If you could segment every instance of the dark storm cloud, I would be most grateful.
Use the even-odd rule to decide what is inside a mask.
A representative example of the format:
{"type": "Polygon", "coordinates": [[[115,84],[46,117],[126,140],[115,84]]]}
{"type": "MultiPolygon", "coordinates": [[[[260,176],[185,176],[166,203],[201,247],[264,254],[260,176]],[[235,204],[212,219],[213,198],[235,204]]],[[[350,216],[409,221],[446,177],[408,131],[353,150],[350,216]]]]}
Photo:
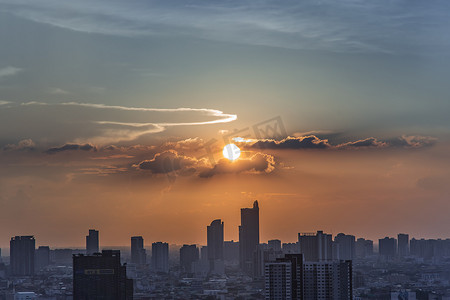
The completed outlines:
{"type": "Polygon", "coordinates": [[[58,147],[49,148],[49,149],[45,151],[48,154],[53,154],[66,151],[72,151],[76,150],[87,151],[97,151],[97,148],[94,146],[90,144],[65,144],[64,146],[58,147]]]}
{"type": "Polygon", "coordinates": [[[223,159],[219,160],[217,164],[212,167],[212,168],[204,170],[200,172],[199,177],[204,178],[208,178],[218,174],[237,173],[249,172],[252,173],[259,173],[263,174],[272,172],[275,168],[274,156],[260,153],[257,153],[248,159],[239,159],[232,162],[227,159],[223,159]]]}

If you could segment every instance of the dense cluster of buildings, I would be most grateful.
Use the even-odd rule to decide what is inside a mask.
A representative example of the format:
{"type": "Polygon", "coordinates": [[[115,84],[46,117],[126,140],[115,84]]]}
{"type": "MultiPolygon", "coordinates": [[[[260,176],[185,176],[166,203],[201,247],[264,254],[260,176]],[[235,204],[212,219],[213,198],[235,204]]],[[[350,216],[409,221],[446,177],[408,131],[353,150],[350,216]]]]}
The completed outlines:
{"type": "Polygon", "coordinates": [[[98,230],[90,229],[86,239],[86,249],[51,249],[47,246],[37,246],[34,236],[14,236],[10,242],[10,254],[0,266],[0,300],[8,299],[322,299],[401,299],[444,299],[447,291],[444,287],[450,277],[441,266],[448,266],[450,261],[450,240],[410,240],[408,234],[400,234],[395,238],[387,237],[379,240],[377,253],[373,241],[341,233],[335,236],[319,231],[312,233],[299,233],[297,243],[284,243],[275,239],[261,244],[259,226],[259,206],[256,200],[252,208],[241,208],[241,224],[239,228],[239,242],[224,240],[224,222],[220,219],[213,220],[207,227],[207,245],[186,245],[175,247],[164,242],[153,242],[151,248],[151,255],[147,253],[142,236],[131,236],[131,248],[119,250],[100,250],[98,230]]]}

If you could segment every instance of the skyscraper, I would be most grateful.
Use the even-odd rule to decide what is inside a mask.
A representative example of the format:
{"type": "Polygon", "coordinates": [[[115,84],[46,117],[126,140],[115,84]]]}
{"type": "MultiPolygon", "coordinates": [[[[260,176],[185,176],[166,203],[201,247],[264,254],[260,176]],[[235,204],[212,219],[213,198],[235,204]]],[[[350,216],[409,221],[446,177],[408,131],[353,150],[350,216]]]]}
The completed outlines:
{"type": "Polygon", "coordinates": [[[144,248],[144,241],[142,237],[143,236],[133,236],[135,237],[131,237],[131,262],[135,264],[141,265],[146,264],[146,251],[144,248]]]}
{"type": "Polygon", "coordinates": [[[159,272],[168,273],[169,269],[169,254],[168,243],[158,242],[154,242],[156,243],[152,243],[152,267],[155,272],[159,272]]]}
{"type": "Polygon", "coordinates": [[[332,260],[332,237],[330,234],[326,234],[318,230],[316,234],[310,233],[299,233],[298,237],[300,252],[304,257],[305,261],[321,261],[332,260]]]}
{"type": "Polygon", "coordinates": [[[252,208],[241,208],[241,224],[239,227],[239,238],[240,260],[240,266],[242,270],[248,274],[251,274],[252,270],[253,254],[259,244],[259,210],[258,201],[254,201],[252,208]]]}
{"type": "Polygon", "coordinates": [[[224,233],[224,223],[219,219],[210,222],[212,223],[207,227],[207,242],[208,260],[216,260],[218,259],[223,260],[223,255],[224,233]]]}
{"type": "Polygon", "coordinates": [[[407,234],[398,234],[398,254],[401,258],[402,257],[409,255],[409,235],[407,234]]]}
{"type": "Polygon", "coordinates": [[[16,236],[11,238],[10,243],[10,263],[11,271],[12,275],[23,276],[30,276],[34,275],[35,259],[35,238],[32,236],[16,236]]]}
{"type": "Polygon", "coordinates": [[[219,265],[223,266],[224,252],[224,223],[219,219],[215,219],[207,228],[207,255],[210,266],[210,272],[217,273],[222,273],[220,272],[216,272],[217,266],[219,265]]]}
{"type": "Polygon", "coordinates": [[[191,273],[192,271],[192,263],[198,261],[199,259],[199,250],[195,244],[193,245],[183,245],[180,249],[180,265],[183,271],[187,273],[191,273]]]}
{"type": "Polygon", "coordinates": [[[133,299],[133,283],[131,279],[127,279],[126,274],[126,267],[121,265],[120,258],[120,250],[103,250],[101,254],[97,253],[90,255],[77,254],[73,256],[73,298],[78,300],[99,299],[124,300],[133,299]]]}
{"type": "Polygon", "coordinates": [[[90,235],[86,236],[86,254],[89,255],[96,253],[99,253],[99,231],[98,231],[94,229],[89,229],[89,234],[90,235]]]}

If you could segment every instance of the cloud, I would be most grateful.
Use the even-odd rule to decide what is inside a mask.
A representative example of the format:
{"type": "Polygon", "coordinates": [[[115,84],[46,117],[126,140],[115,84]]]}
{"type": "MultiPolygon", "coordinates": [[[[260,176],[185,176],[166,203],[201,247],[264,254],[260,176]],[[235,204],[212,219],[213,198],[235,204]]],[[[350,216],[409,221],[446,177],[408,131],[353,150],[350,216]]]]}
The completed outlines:
{"type": "Polygon", "coordinates": [[[72,151],[76,150],[87,151],[97,151],[97,148],[94,146],[90,144],[81,144],[83,145],[77,144],[65,144],[64,146],[58,147],[49,148],[49,149],[45,151],[48,154],[53,154],[66,151],[72,151]]]}
{"type": "Polygon", "coordinates": [[[410,136],[404,135],[402,137],[396,138],[389,141],[390,144],[394,146],[400,147],[413,148],[419,148],[432,146],[437,143],[437,139],[433,137],[428,136],[408,135],[410,136]]]}
{"type": "Polygon", "coordinates": [[[401,1],[393,2],[386,0],[371,2],[360,0],[287,1],[266,0],[255,2],[250,0],[238,1],[192,1],[187,4],[182,1],[96,1],[95,5],[91,1],[81,0],[69,3],[51,0],[30,1],[8,0],[0,0],[3,5],[2,10],[33,21],[54,25],[61,28],[83,32],[123,36],[177,35],[237,43],[296,49],[323,50],[337,52],[375,52],[390,53],[400,51],[418,51],[426,44],[437,46],[449,44],[449,35],[445,25],[449,17],[449,4],[445,1],[438,1],[440,5],[417,4],[405,6],[401,1]]]}
{"type": "Polygon", "coordinates": [[[18,74],[22,69],[10,66],[2,68],[0,68],[0,80],[3,77],[12,76],[18,74]]]}
{"type": "Polygon", "coordinates": [[[338,149],[342,150],[349,149],[360,149],[364,148],[371,149],[375,148],[379,149],[388,148],[415,148],[428,147],[433,145],[437,142],[436,138],[425,136],[403,136],[382,141],[374,137],[365,138],[359,140],[346,142],[334,145],[329,143],[328,139],[322,139],[314,135],[305,136],[289,137],[279,141],[271,139],[260,139],[262,140],[252,139],[234,138],[233,140],[241,147],[245,149],[252,149],[256,148],[263,149],[338,149]]]}
{"type": "Polygon", "coordinates": [[[335,146],[338,148],[368,148],[366,147],[375,148],[384,148],[389,146],[390,145],[386,142],[378,141],[375,137],[371,137],[364,139],[345,143],[335,146]]]}
{"type": "Polygon", "coordinates": [[[161,153],[156,153],[151,160],[145,160],[134,166],[141,170],[148,170],[155,174],[162,174],[189,169],[194,170],[201,162],[197,159],[181,155],[179,155],[176,151],[172,150],[168,150],[161,153]]]}
{"type": "Polygon", "coordinates": [[[313,135],[309,136],[297,137],[288,137],[280,141],[278,141],[271,139],[254,140],[243,144],[245,148],[246,147],[250,148],[271,149],[326,149],[331,147],[327,139],[321,139],[313,135]]]}
{"type": "Polygon", "coordinates": [[[275,164],[274,157],[271,155],[260,153],[256,153],[251,157],[247,159],[239,159],[232,162],[227,159],[222,159],[218,161],[218,163],[211,168],[204,170],[200,172],[199,177],[204,178],[209,178],[216,175],[221,174],[250,172],[251,173],[271,173],[275,168],[275,164]]]}
{"type": "Polygon", "coordinates": [[[54,88],[50,89],[49,93],[55,95],[65,95],[70,94],[69,92],[60,88],[54,88]]]}
{"type": "Polygon", "coordinates": [[[36,148],[36,144],[30,139],[25,139],[20,141],[19,140],[18,144],[9,144],[4,147],[3,150],[7,151],[12,150],[18,150],[22,151],[27,150],[35,150],[36,148]]]}
{"type": "Polygon", "coordinates": [[[146,134],[162,132],[168,127],[183,126],[195,126],[230,122],[236,120],[237,116],[233,114],[227,114],[215,109],[198,108],[175,108],[171,109],[159,108],[132,107],[87,103],[77,103],[73,102],[61,103],[28,102],[20,104],[11,104],[0,111],[0,139],[9,139],[19,136],[27,136],[37,141],[44,140],[50,143],[72,143],[76,144],[91,143],[101,146],[126,141],[132,141],[146,134]],[[22,120],[27,120],[27,126],[22,126],[22,120]]]}

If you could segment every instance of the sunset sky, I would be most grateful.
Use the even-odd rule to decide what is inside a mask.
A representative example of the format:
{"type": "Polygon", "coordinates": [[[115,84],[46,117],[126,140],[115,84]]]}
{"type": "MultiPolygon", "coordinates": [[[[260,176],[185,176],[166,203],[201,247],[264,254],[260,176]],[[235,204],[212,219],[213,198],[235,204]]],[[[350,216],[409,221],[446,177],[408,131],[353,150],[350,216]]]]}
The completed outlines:
{"type": "Polygon", "coordinates": [[[278,238],[285,242],[296,242],[298,232],[324,231],[335,234],[342,232],[376,240],[402,232],[409,233],[411,237],[450,238],[450,1],[359,0],[287,1],[266,0],[194,1],[122,1],[0,0],[0,247],[8,247],[10,237],[16,235],[34,235],[38,244],[56,247],[83,246],[89,227],[100,230],[100,245],[128,245],[131,235],[143,235],[146,245],[156,241],[206,244],[206,227],[214,219],[223,219],[226,240],[238,240],[241,207],[250,207],[256,198],[260,204],[261,241],[278,238]],[[231,141],[242,150],[241,158],[231,162],[222,157],[222,148],[231,141]]]}

